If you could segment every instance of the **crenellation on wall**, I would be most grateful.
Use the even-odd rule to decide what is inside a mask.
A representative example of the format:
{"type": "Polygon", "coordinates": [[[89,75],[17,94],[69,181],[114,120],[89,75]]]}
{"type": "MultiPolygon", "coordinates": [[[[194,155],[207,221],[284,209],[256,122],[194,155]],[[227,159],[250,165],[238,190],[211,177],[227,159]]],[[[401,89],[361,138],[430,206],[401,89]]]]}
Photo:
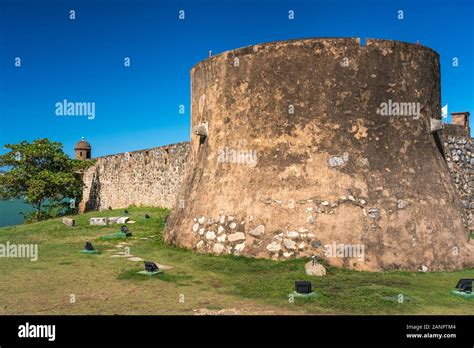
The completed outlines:
{"type": "Polygon", "coordinates": [[[96,158],[96,163],[83,174],[84,187],[83,192],[83,199],[79,206],[81,212],[92,210],[101,210],[110,208],[125,208],[131,205],[156,206],[171,208],[175,205],[177,191],[181,184],[186,166],[190,147],[189,143],[184,142],[165,146],[117,154],[96,158]]]}

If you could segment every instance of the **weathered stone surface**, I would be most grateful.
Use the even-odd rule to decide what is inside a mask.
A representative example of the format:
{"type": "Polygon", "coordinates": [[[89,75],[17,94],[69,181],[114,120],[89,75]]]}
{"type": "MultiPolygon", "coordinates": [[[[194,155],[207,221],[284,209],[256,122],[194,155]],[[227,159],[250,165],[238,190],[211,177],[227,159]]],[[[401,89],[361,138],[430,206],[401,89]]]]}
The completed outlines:
{"type": "Polygon", "coordinates": [[[283,241],[286,249],[292,250],[296,249],[296,242],[290,239],[284,239],[283,241]]]}
{"type": "Polygon", "coordinates": [[[95,164],[85,171],[83,178],[84,183],[83,198],[79,205],[79,211],[85,211],[106,209],[110,206],[114,208],[125,208],[131,205],[144,206],[152,206],[172,208],[177,201],[178,205],[177,208],[182,209],[186,206],[186,200],[176,200],[177,192],[183,180],[190,149],[190,143],[179,143],[166,146],[137,151],[106,156],[97,158],[95,164]]]}
{"type": "Polygon", "coordinates": [[[229,242],[234,242],[244,240],[246,239],[245,234],[241,232],[238,232],[228,235],[228,238],[227,238],[229,242]]]}
{"type": "Polygon", "coordinates": [[[471,196],[474,189],[474,158],[473,154],[474,146],[474,140],[470,136],[470,128],[463,125],[451,124],[445,124],[443,129],[438,133],[443,143],[444,154],[448,165],[448,168],[459,196],[461,199],[461,203],[463,208],[462,219],[464,227],[474,231],[473,219],[474,205],[469,204],[469,202],[474,202],[474,197],[471,196]]]}
{"type": "MultiPolygon", "coordinates": [[[[366,40],[365,46],[355,39],[305,39],[270,43],[224,52],[195,65],[191,71],[192,91],[191,128],[208,121],[208,135],[205,139],[192,135],[191,140],[190,164],[179,198],[191,203],[183,209],[174,209],[169,216],[164,233],[165,240],[169,243],[192,248],[196,237],[189,228],[189,221],[199,215],[217,217],[219,211],[241,218],[253,215],[252,226],[265,225],[265,232],[262,244],[249,246],[242,251],[242,255],[271,257],[275,254],[266,249],[275,235],[304,226],[314,232],[324,244],[334,241],[362,242],[368,244],[364,260],[354,264],[338,258],[327,258],[326,262],[335,266],[352,266],[362,270],[404,269],[414,271],[425,262],[431,270],[456,269],[474,265],[461,214],[463,209],[440,150],[440,145],[430,127],[431,119],[440,120],[440,99],[439,55],[425,46],[385,40],[366,40]],[[419,103],[423,112],[415,118],[380,113],[388,101],[419,103]],[[258,164],[253,166],[244,161],[220,161],[223,149],[230,149],[235,154],[244,152],[258,164]],[[343,166],[329,167],[328,158],[335,155],[348,160],[343,166]],[[404,199],[410,204],[404,209],[396,209],[397,199],[404,199]],[[371,219],[367,209],[377,207],[379,216],[371,219]],[[315,220],[311,226],[307,221],[310,206],[315,220]],[[236,56],[240,61],[240,68],[230,69],[236,56]],[[414,234],[419,241],[415,249],[411,247],[414,234]],[[341,66],[342,57],[348,58],[348,67],[341,66]],[[290,200],[296,201],[294,209],[287,208],[290,200]],[[458,256],[451,253],[455,246],[460,250],[458,256]],[[352,197],[345,201],[338,201],[341,196],[352,197]],[[361,208],[360,197],[368,203],[361,208]],[[195,107],[202,100],[202,108],[195,107]]],[[[461,159],[454,166],[469,156],[455,152],[461,159]]],[[[302,257],[305,253],[298,250],[293,257],[302,257]]]]}
{"type": "Polygon", "coordinates": [[[236,250],[239,254],[243,249],[244,251],[245,246],[245,242],[243,243],[242,243],[235,245],[234,250],[235,252],[236,250]]]}
{"type": "Polygon", "coordinates": [[[75,226],[75,220],[71,218],[63,218],[62,221],[63,224],[71,227],[75,226]]]}
{"type": "Polygon", "coordinates": [[[331,156],[328,160],[328,163],[330,167],[336,167],[344,165],[344,161],[342,157],[335,156],[331,156]]]}
{"type": "Polygon", "coordinates": [[[216,238],[216,233],[212,231],[207,231],[205,235],[206,239],[211,240],[217,239],[216,238]]]}
{"type": "Polygon", "coordinates": [[[281,246],[280,244],[276,242],[272,242],[272,243],[266,246],[266,249],[271,252],[277,252],[281,250],[281,246]]]}
{"type": "Polygon", "coordinates": [[[254,229],[249,232],[249,234],[255,237],[259,237],[263,235],[265,231],[265,227],[263,225],[259,225],[254,229]]]}
{"type": "Polygon", "coordinates": [[[317,263],[314,265],[313,266],[313,261],[309,261],[309,262],[305,264],[305,270],[307,275],[316,276],[325,276],[326,274],[326,270],[324,266],[319,263],[317,263]]]}
{"type": "Polygon", "coordinates": [[[107,226],[108,222],[107,218],[103,217],[98,217],[100,218],[90,218],[90,225],[103,226],[107,226]]]}
{"type": "Polygon", "coordinates": [[[380,210],[376,208],[372,208],[368,210],[367,215],[372,218],[376,218],[380,216],[380,210]]]}
{"type": "Polygon", "coordinates": [[[116,222],[118,224],[124,224],[128,222],[129,218],[130,217],[121,217],[117,219],[116,222]]]}
{"type": "Polygon", "coordinates": [[[294,239],[299,238],[300,234],[296,231],[290,231],[287,233],[287,237],[291,239],[294,239]]]}
{"type": "Polygon", "coordinates": [[[116,221],[121,217],[108,217],[107,219],[109,224],[113,224],[118,222],[116,221]]]}
{"type": "Polygon", "coordinates": [[[217,254],[221,254],[224,250],[224,245],[219,243],[215,243],[212,250],[213,250],[213,253],[217,254]]]}
{"type": "Polygon", "coordinates": [[[159,269],[165,270],[169,270],[175,268],[172,266],[161,264],[157,262],[154,263],[159,267],[159,269]]]}

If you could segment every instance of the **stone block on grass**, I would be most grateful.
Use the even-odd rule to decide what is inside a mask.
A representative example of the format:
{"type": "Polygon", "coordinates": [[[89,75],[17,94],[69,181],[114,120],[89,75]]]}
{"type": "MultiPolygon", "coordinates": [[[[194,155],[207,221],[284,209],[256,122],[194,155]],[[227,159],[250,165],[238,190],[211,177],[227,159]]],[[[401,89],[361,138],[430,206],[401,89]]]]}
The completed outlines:
{"type": "Polygon", "coordinates": [[[117,219],[116,222],[118,224],[124,224],[128,222],[129,218],[130,217],[121,217],[117,219]]]}
{"type": "Polygon", "coordinates": [[[67,226],[71,227],[75,226],[75,220],[70,218],[63,218],[62,221],[63,224],[67,226]]]}
{"type": "Polygon", "coordinates": [[[109,224],[117,223],[117,220],[121,218],[119,217],[108,217],[107,219],[109,224]]]}
{"type": "Polygon", "coordinates": [[[108,224],[108,219],[104,217],[101,217],[97,218],[90,218],[90,225],[99,226],[107,226],[108,224]]]}

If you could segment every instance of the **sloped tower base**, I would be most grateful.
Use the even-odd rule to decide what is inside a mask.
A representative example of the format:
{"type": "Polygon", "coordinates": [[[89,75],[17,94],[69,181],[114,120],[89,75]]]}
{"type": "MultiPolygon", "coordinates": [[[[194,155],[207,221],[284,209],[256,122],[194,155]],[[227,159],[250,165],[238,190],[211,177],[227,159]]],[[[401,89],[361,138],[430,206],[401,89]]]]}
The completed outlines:
{"type": "Polygon", "coordinates": [[[436,52],[423,46],[383,40],[367,40],[366,46],[360,46],[358,39],[306,39],[257,45],[223,53],[201,62],[192,69],[192,135],[190,160],[176,206],[169,217],[165,230],[165,241],[202,252],[227,253],[276,259],[284,259],[316,255],[332,264],[356,269],[377,271],[393,269],[420,270],[442,270],[457,269],[473,265],[472,243],[461,221],[461,204],[430,126],[440,123],[440,89],[439,58],[436,52]]]}

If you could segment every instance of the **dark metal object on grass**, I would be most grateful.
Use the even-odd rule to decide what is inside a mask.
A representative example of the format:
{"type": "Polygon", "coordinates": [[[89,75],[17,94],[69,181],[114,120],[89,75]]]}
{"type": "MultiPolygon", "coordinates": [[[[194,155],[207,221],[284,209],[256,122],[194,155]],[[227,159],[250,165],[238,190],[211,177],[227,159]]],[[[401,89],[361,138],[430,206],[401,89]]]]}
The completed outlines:
{"type": "Polygon", "coordinates": [[[120,230],[123,234],[124,232],[127,238],[128,237],[132,236],[132,231],[131,233],[126,225],[122,225],[120,228],[120,230]]]}
{"type": "Polygon", "coordinates": [[[144,262],[145,270],[148,272],[155,272],[159,270],[158,266],[153,262],[145,261],[144,262]]]}
{"type": "Polygon", "coordinates": [[[460,291],[468,293],[471,293],[472,291],[472,285],[473,279],[471,278],[472,279],[466,278],[468,279],[460,279],[457,284],[455,288],[460,291]]]}
{"type": "Polygon", "coordinates": [[[295,289],[297,293],[302,294],[310,294],[312,291],[312,286],[310,281],[295,281],[295,289]]]}

